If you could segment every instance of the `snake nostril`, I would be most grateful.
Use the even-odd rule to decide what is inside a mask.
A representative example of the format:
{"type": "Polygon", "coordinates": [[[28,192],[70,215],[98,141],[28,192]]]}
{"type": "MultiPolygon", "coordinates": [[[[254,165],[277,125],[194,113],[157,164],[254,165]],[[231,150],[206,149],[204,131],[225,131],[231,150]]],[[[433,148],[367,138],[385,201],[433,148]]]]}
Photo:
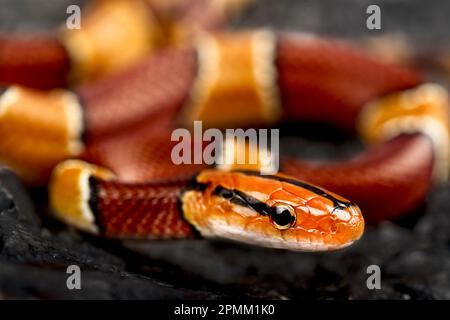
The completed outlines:
{"type": "Polygon", "coordinates": [[[351,215],[349,211],[341,208],[335,208],[332,212],[333,217],[339,220],[344,221],[348,221],[351,219],[351,215]]]}

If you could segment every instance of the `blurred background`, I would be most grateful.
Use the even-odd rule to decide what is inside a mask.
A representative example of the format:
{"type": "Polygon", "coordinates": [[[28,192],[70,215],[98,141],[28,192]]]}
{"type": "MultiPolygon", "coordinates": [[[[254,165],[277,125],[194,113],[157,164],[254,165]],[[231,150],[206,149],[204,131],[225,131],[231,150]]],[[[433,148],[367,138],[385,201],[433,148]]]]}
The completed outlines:
{"type": "MultiPolygon", "coordinates": [[[[402,32],[407,33],[409,37],[428,43],[445,43],[449,36],[447,32],[449,24],[448,19],[450,4],[445,0],[436,0],[431,3],[419,0],[383,0],[379,1],[361,0],[276,0],[259,0],[252,3],[231,23],[231,27],[255,27],[266,26],[285,31],[303,31],[347,37],[372,36],[376,34],[402,32]],[[371,31],[365,28],[366,16],[366,8],[371,4],[379,5],[382,11],[382,30],[371,31]]],[[[0,0],[0,17],[2,31],[35,31],[39,28],[43,30],[58,26],[67,18],[66,9],[68,5],[74,4],[82,6],[88,2],[87,0],[47,0],[43,1],[29,0],[0,0]]]]}
{"type": "MultiPolygon", "coordinates": [[[[368,227],[363,239],[355,245],[343,251],[332,253],[296,253],[259,248],[220,241],[163,241],[118,243],[76,233],[43,214],[44,210],[38,205],[36,210],[24,195],[28,192],[10,172],[0,169],[0,298],[74,298],[127,299],[192,298],[209,299],[227,297],[293,299],[450,299],[450,183],[433,188],[423,206],[401,220],[368,227]],[[82,271],[82,290],[66,290],[66,267],[72,264],[78,264],[82,271]],[[366,285],[367,267],[373,264],[380,266],[382,273],[381,290],[369,290],[366,285]],[[2,192],[14,194],[19,210],[11,208],[2,192]]],[[[450,38],[449,1],[395,0],[378,1],[362,0],[259,0],[251,3],[227,25],[229,29],[265,27],[283,31],[313,32],[322,35],[346,38],[357,42],[387,59],[403,62],[410,59],[431,78],[448,86],[450,58],[450,38]],[[375,3],[381,7],[381,30],[367,30],[366,25],[366,7],[375,3]]],[[[282,152],[303,158],[326,159],[347,158],[363,149],[360,141],[332,128],[315,125],[288,124],[282,131],[282,152]]],[[[65,21],[67,5],[72,4],[84,5],[87,1],[63,0],[0,0],[0,32],[49,32],[65,21]]],[[[33,190],[32,194],[37,203],[44,202],[45,192],[33,190]]]]}

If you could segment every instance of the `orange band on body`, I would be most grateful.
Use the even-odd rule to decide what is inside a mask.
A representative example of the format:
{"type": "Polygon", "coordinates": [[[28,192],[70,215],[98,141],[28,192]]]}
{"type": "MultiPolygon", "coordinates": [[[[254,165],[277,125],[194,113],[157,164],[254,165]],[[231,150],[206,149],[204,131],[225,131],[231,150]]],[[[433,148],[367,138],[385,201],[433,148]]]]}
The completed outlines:
{"type": "Polygon", "coordinates": [[[147,3],[142,0],[96,0],[83,12],[80,29],[64,30],[62,37],[62,42],[66,47],[73,62],[73,68],[71,76],[74,80],[84,80],[95,79],[123,69],[143,57],[153,48],[158,45],[161,35],[161,29],[147,3]]]}
{"type": "Polygon", "coordinates": [[[48,92],[41,92],[17,86],[9,88],[0,98],[0,163],[10,167],[29,183],[41,183],[46,181],[54,165],[66,158],[80,154],[83,148],[81,137],[83,128],[82,119],[82,110],[75,95],[67,91],[61,90],[56,90],[48,92]]]}
{"type": "Polygon", "coordinates": [[[193,87],[190,98],[182,113],[184,124],[191,124],[193,120],[202,120],[205,126],[222,128],[253,124],[270,124],[278,121],[281,114],[280,99],[276,79],[276,68],[274,64],[276,40],[273,34],[266,31],[229,35],[204,35],[199,42],[198,51],[198,57],[199,61],[198,74],[193,87]]]}
{"type": "Polygon", "coordinates": [[[428,136],[434,144],[435,154],[434,177],[438,180],[444,180],[448,178],[450,166],[450,105],[448,92],[441,86],[434,84],[424,84],[416,88],[392,94],[369,103],[365,106],[358,120],[358,128],[363,138],[370,142],[377,143],[394,137],[403,133],[410,133],[419,132],[428,136]]]}

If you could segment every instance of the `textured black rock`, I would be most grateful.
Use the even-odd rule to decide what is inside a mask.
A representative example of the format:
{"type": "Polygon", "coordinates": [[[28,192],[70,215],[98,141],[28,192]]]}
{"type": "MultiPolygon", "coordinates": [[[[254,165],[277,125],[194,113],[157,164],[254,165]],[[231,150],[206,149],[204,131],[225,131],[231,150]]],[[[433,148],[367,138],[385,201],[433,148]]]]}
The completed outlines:
{"type": "Polygon", "coordinates": [[[41,222],[35,212],[34,205],[30,200],[28,194],[19,180],[18,177],[9,170],[0,167],[0,191],[0,212],[9,209],[16,209],[22,213],[19,218],[22,222],[37,226],[41,222]]]}
{"type": "Polygon", "coordinates": [[[416,232],[433,240],[447,246],[450,250],[450,184],[446,184],[429,195],[429,213],[421,219],[415,228],[416,232]]]}
{"type": "Polygon", "coordinates": [[[80,235],[64,228],[60,233],[60,226],[50,223],[52,231],[40,226],[38,218],[34,212],[32,203],[27,195],[27,191],[13,174],[5,169],[0,169],[0,296],[4,298],[76,298],[99,299],[124,298],[167,299],[182,298],[201,299],[218,297],[212,292],[199,289],[176,288],[166,283],[158,282],[142,274],[136,274],[127,271],[126,264],[119,255],[110,254],[101,248],[85,240],[80,235]],[[69,265],[76,265],[81,268],[82,290],[68,290],[66,283],[67,277],[66,270],[69,265]]]}
{"type": "MultiPolygon", "coordinates": [[[[11,172],[1,168],[0,173],[0,298],[53,298],[146,299],[169,298],[213,299],[227,297],[293,299],[450,299],[450,184],[441,185],[432,190],[424,206],[402,220],[368,227],[362,240],[350,248],[334,253],[297,253],[259,248],[222,241],[159,241],[119,243],[71,231],[47,215],[45,190],[26,190],[11,172]],[[82,290],[68,290],[66,268],[74,263],[81,268],[82,290]],[[367,269],[371,264],[381,267],[381,290],[369,290],[366,285],[367,269]]],[[[254,9],[247,12],[234,23],[235,27],[267,25],[286,30],[291,29],[358,37],[369,33],[364,27],[364,9],[372,1],[300,1],[292,0],[274,1],[260,0],[254,9]]],[[[410,30],[413,37],[431,39],[446,42],[450,20],[438,18],[450,8],[448,2],[442,0],[433,2],[399,0],[394,2],[380,1],[387,31],[410,30]]],[[[361,150],[361,143],[329,128],[307,125],[282,127],[282,152],[304,158],[344,158],[361,150]]],[[[0,28],[12,30],[25,30],[56,25],[64,15],[66,5],[80,2],[72,0],[45,1],[36,6],[36,2],[31,0],[12,1],[0,0],[0,28]]]]}

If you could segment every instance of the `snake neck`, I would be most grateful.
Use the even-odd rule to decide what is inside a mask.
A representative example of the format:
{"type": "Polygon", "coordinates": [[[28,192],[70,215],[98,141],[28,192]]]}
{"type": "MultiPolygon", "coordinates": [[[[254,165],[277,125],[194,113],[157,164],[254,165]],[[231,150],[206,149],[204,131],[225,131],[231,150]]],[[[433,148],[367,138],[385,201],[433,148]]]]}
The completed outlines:
{"type": "Polygon", "coordinates": [[[89,205],[95,216],[95,221],[101,233],[108,237],[133,238],[186,238],[193,237],[195,233],[189,223],[183,219],[178,200],[178,196],[180,191],[187,182],[179,181],[155,183],[126,184],[113,181],[107,181],[93,177],[89,177],[90,193],[89,205]]]}
{"type": "Polygon", "coordinates": [[[181,189],[189,183],[188,179],[159,180],[145,183],[126,183],[116,180],[116,176],[109,170],[77,160],[68,160],[58,165],[53,172],[50,184],[50,201],[53,211],[58,218],[79,229],[112,238],[188,238],[196,235],[190,224],[184,219],[180,209],[179,196],[181,189]]]}

